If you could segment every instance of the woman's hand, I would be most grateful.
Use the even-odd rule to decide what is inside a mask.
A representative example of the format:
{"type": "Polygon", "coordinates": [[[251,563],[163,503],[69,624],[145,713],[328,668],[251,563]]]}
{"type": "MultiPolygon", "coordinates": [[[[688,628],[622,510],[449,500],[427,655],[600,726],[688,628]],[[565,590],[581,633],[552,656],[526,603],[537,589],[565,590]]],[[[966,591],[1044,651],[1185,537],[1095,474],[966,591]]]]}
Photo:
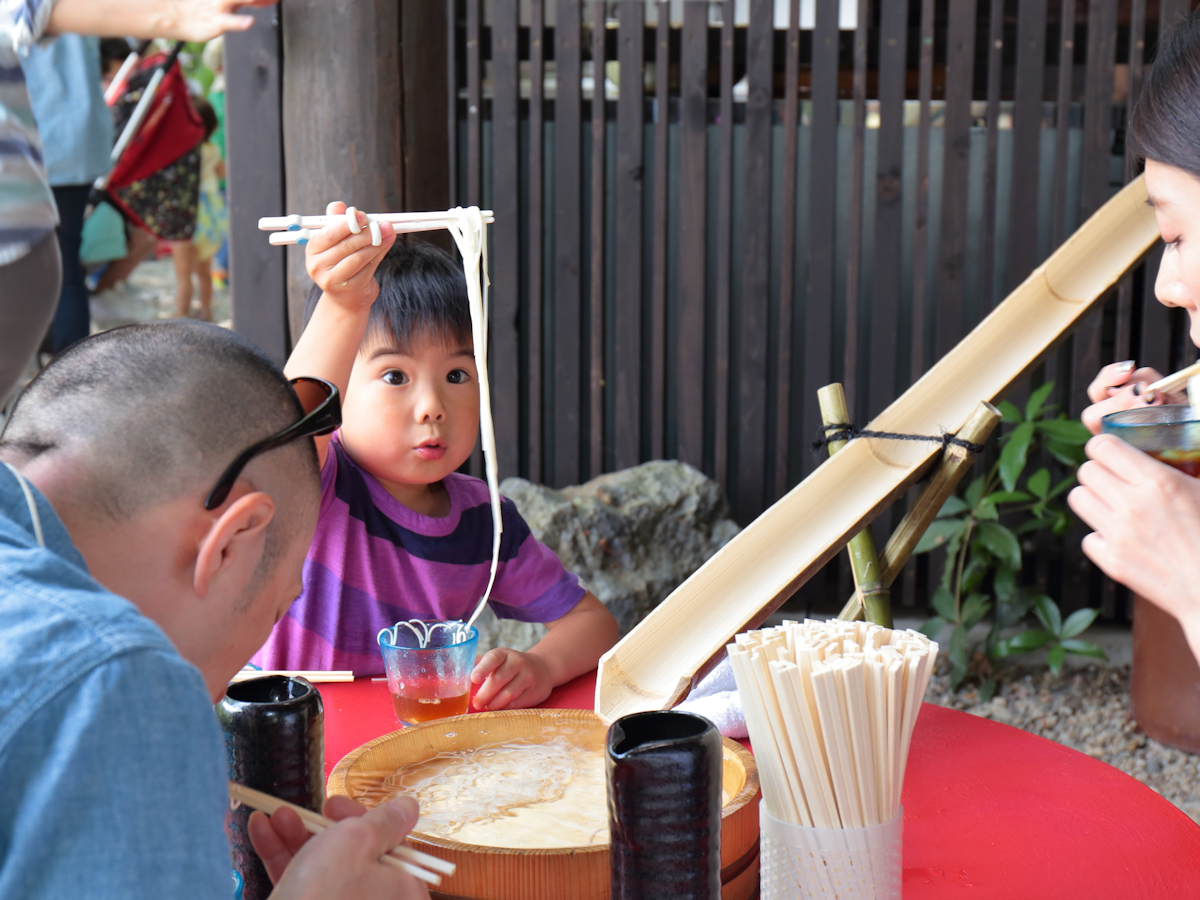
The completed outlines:
{"type": "Polygon", "coordinates": [[[1200,656],[1200,521],[1200,481],[1146,455],[1112,435],[1102,435],[1089,441],[1085,448],[1090,458],[1078,471],[1079,485],[1068,496],[1069,507],[1095,532],[1083,538],[1083,551],[1105,573],[1176,617],[1181,622],[1194,651],[1200,656]]]}
{"type": "Polygon", "coordinates": [[[1109,414],[1132,408],[1139,408],[1171,402],[1184,402],[1173,395],[1158,394],[1152,395],[1146,393],[1146,386],[1161,379],[1162,375],[1151,367],[1135,369],[1132,361],[1111,364],[1102,368],[1087,390],[1088,396],[1093,404],[1084,410],[1081,416],[1084,425],[1094,434],[1099,434],[1102,418],[1109,414]]]}
{"type": "Polygon", "coordinates": [[[323,813],[338,823],[318,835],[309,835],[297,814],[286,807],[269,816],[259,811],[252,813],[248,825],[251,840],[276,888],[271,896],[274,900],[385,897],[401,900],[428,900],[428,892],[415,878],[396,867],[379,862],[381,857],[402,842],[418,819],[417,803],[410,798],[402,797],[381,804],[369,812],[351,798],[336,796],[326,800],[323,813]]]}

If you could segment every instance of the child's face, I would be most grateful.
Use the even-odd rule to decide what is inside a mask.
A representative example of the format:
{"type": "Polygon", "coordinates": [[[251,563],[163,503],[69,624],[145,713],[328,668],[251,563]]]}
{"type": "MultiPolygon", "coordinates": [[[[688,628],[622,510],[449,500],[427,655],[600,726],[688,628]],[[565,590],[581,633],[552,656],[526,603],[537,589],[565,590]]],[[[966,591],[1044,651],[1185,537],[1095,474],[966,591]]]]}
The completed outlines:
{"type": "Polygon", "coordinates": [[[342,443],[357,463],[381,481],[412,485],[435,483],[460,467],[468,458],[477,440],[479,424],[479,385],[471,343],[446,342],[437,336],[421,336],[403,353],[387,343],[368,346],[356,356],[343,405],[342,443]]]}

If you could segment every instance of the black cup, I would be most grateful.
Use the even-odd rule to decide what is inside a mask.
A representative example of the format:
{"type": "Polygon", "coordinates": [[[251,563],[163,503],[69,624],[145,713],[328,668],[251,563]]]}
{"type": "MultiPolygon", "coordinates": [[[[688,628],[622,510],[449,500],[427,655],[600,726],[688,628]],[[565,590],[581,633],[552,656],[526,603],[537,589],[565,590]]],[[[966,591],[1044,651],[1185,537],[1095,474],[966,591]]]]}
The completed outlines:
{"type": "MultiPolygon", "coordinates": [[[[324,801],[324,743],[323,708],[320,694],[306,679],[267,675],[230,685],[226,695],[215,707],[224,734],[230,779],[319,813],[324,801]]],[[[246,825],[252,809],[242,806],[225,816],[234,867],[244,879],[244,900],[266,900],[272,889],[272,883],[250,841],[246,825]]]]}
{"type": "Polygon", "coordinates": [[[702,716],[680,712],[648,712],[621,717],[609,729],[606,748],[612,900],[719,900],[721,893],[720,837],[722,800],[722,740],[715,726],[702,716]]]}

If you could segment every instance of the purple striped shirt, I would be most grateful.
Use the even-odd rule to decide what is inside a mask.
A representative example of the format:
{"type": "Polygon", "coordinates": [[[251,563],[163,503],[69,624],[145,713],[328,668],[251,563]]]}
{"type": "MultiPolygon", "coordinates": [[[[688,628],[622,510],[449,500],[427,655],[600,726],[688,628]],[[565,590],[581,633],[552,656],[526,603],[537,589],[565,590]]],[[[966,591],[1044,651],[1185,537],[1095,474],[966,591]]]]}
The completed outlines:
{"type": "MultiPolygon", "coordinates": [[[[303,591],[252,661],[264,669],[348,669],[361,676],[384,673],[376,636],[380,629],[410,618],[446,620],[467,618],[485,591],[491,566],[492,524],[487,484],[479,479],[453,472],[443,481],[450,499],[450,513],[441,519],[418,514],[391,496],[376,479],[351,460],[335,434],[323,469],[320,516],[314,540],[305,561],[303,591]]],[[[535,539],[513,503],[502,498],[503,529],[498,571],[489,604],[498,617],[530,622],[548,622],[564,616],[586,594],[577,577],[565,570],[556,555],[535,539]]]]}

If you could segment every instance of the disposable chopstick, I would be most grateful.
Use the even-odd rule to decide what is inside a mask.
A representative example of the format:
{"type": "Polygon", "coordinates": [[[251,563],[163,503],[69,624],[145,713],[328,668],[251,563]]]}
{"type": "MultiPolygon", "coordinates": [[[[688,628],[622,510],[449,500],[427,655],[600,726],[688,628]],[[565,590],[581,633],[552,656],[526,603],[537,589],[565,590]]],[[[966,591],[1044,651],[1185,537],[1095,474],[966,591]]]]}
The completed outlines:
{"type": "MultiPolygon", "coordinates": [[[[283,246],[296,244],[310,240],[319,229],[302,229],[284,231],[280,230],[274,231],[268,236],[269,243],[274,246],[283,246]]],[[[392,228],[395,233],[402,234],[444,230],[452,220],[442,219],[393,224],[392,228]]]]}
{"type": "Polygon", "coordinates": [[[1179,391],[1186,387],[1188,380],[1192,377],[1200,374],[1200,362],[1196,362],[1149,385],[1147,391],[1174,393],[1179,391]]]}
{"type": "MultiPolygon", "coordinates": [[[[259,219],[258,228],[264,231],[282,230],[295,228],[318,229],[332,223],[346,220],[343,215],[328,215],[263,217],[259,219]]],[[[394,223],[416,223],[433,221],[442,222],[457,219],[450,209],[445,211],[374,213],[365,214],[368,221],[394,223]]],[[[482,210],[481,214],[485,223],[494,223],[494,213],[490,210],[482,210]]]]}
{"type": "Polygon", "coordinates": [[[335,683],[352,682],[355,676],[352,671],[346,670],[319,671],[315,670],[258,670],[242,669],[230,679],[230,684],[252,679],[267,676],[302,677],[313,683],[335,683]]]}
{"type": "MultiPolygon", "coordinates": [[[[304,808],[230,780],[228,788],[230,798],[238,803],[271,814],[282,808],[288,808],[295,812],[310,833],[317,834],[334,825],[334,821],[304,808]]],[[[404,844],[400,844],[380,858],[380,862],[401,868],[409,874],[431,885],[440,885],[441,874],[453,875],[456,868],[455,864],[416,850],[404,844]]]]}

